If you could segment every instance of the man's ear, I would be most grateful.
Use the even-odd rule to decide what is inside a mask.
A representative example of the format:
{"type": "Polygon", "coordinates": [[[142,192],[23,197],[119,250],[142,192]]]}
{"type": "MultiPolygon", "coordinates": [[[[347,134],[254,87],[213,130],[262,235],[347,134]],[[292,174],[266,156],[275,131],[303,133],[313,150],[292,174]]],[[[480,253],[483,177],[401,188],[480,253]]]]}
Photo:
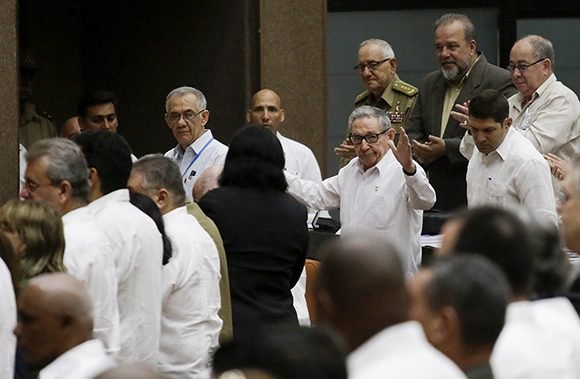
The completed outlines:
{"type": "Polygon", "coordinates": [[[98,177],[98,172],[96,168],[93,167],[89,168],[89,178],[91,189],[95,183],[100,182],[99,178],[98,177]]]}
{"type": "Polygon", "coordinates": [[[160,210],[165,209],[169,204],[170,206],[170,195],[168,191],[164,188],[160,188],[157,192],[152,198],[159,208],[160,210]]]}
{"type": "Polygon", "coordinates": [[[83,117],[79,116],[78,117],[78,121],[79,127],[81,132],[85,131],[84,123],[83,119],[84,121],[83,117]]]}
{"type": "Polygon", "coordinates": [[[165,113],[164,118],[165,121],[168,128],[172,129],[172,126],[170,122],[169,121],[168,117],[168,113],[165,113]]]}
{"type": "Polygon", "coordinates": [[[284,122],[285,118],[285,114],[284,109],[281,108],[280,111],[280,121],[281,123],[284,122]]]}
{"type": "Polygon", "coordinates": [[[90,201],[92,201],[99,197],[101,195],[101,191],[100,187],[101,187],[99,175],[97,169],[93,167],[89,168],[89,173],[90,195],[90,201]]]}
{"type": "Polygon", "coordinates": [[[503,126],[509,128],[512,124],[513,121],[512,118],[508,117],[503,121],[503,126]]]}
{"type": "Polygon", "coordinates": [[[395,140],[396,132],[394,128],[392,127],[388,129],[386,133],[389,138],[390,139],[394,141],[395,140]]]}
{"type": "Polygon", "coordinates": [[[206,109],[202,111],[201,116],[202,125],[205,127],[205,126],[209,120],[210,113],[209,110],[206,109]]]}
{"type": "Polygon", "coordinates": [[[390,64],[392,72],[396,72],[397,66],[397,62],[396,58],[393,58],[388,61],[388,64],[390,64]]]}
{"type": "Polygon", "coordinates": [[[65,203],[68,199],[72,198],[73,192],[72,185],[69,181],[65,180],[61,182],[60,183],[58,187],[59,189],[59,201],[61,205],[65,203]]]}
{"type": "Polygon", "coordinates": [[[450,306],[445,306],[433,313],[433,318],[429,321],[430,336],[431,342],[434,346],[438,347],[447,345],[449,340],[460,331],[459,319],[456,310],[450,306]]]}
{"type": "Polygon", "coordinates": [[[477,42],[475,40],[471,40],[469,44],[470,52],[470,56],[473,56],[473,54],[477,54],[477,42]]]}
{"type": "Polygon", "coordinates": [[[246,122],[249,123],[250,123],[251,119],[251,114],[250,110],[247,110],[246,115],[246,122]]]}

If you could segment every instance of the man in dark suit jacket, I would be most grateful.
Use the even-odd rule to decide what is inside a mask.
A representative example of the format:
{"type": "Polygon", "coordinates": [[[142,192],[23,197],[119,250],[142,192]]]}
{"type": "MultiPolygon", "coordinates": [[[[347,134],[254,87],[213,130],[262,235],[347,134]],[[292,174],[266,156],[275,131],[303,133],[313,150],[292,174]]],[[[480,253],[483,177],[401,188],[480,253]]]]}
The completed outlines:
{"type": "Polygon", "coordinates": [[[509,72],[487,62],[485,56],[477,50],[476,33],[474,25],[467,16],[459,14],[447,14],[440,17],[435,23],[435,39],[436,55],[442,69],[429,74],[424,78],[419,90],[419,97],[406,126],[407,133],[413,140],[413,148],[416,159],[426,168],[431,183],[437,194],[437,201],[433,209],[444,211],[450,211],[466,205],[466,178],[467,161],[459,151],[460,142],[466,130],[450,114],[455,104],[464,104],[481,91],[490,88],[498,90],[508,97],[515,92],[509,72]]]}

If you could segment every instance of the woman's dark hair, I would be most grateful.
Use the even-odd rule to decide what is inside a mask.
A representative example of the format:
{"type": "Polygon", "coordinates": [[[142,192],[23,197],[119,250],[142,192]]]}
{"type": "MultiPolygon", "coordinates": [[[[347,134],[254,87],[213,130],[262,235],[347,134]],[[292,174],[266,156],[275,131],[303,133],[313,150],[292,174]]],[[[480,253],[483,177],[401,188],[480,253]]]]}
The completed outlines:
{"type": "Polygon", "coordinates": [[[240,129],[233,137],[228,150],[222,175],[219,180],[220,187],[236,186],[286,191],[288,185],[283,172],[285,164],[285,159],[281,144],[273,133],[260,126],[249,125],[240,129]]]}
{"type": "Polygon", "coordinates": [[[163,257],[162,264],[166,265],[169,261],[172,255],[172,249],[171,242],[168,236],[166,235],[162,215],[156,203],[148,196],[138,193],[130,191],[130,202],[150,217],[155,223],[162,237],[163,247],[163,257]]]}

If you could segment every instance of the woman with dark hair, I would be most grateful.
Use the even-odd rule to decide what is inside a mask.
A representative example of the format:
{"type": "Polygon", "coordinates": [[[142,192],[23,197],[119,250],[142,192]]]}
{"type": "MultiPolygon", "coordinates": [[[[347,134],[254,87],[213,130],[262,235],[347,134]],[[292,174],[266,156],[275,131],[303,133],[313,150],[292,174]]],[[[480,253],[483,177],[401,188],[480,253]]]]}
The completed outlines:
{"type": "Polygon", "coordinates": [[[304,265],[308,242],[306,219],[306,208],[286,192],[287,184],[283,171],[285,162],[282,147],[274,134],[259,126],[246,126],[237,132],[231,142],[219,183],[221,187],[208,192],[200,201],[199,206],[216,224],[222,237],[227,257],[232,301],[234,338],[239,341],[254,337],[262,327],[277,323],[299,324],[293,305],[291,290],[298,280],[304,265]]]}

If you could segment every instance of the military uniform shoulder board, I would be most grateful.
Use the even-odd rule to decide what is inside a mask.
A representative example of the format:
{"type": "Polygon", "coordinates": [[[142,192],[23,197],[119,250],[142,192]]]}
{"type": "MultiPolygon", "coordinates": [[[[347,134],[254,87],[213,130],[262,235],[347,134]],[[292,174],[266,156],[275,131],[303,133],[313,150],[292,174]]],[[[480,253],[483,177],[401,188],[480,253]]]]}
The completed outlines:
{"type": "Polygon", "coordinates": [[[38,110],[37,108],[37,114],[49,120],[50,121],[52,121],[52,116],[45,111],[43,110],[38,110]]]}
{"type": "Polygon", "coordinates": [[[411,85],[400,80],[399,80],[394,83],[392,87],[394,91],[400,92],[408,96],[413,96],[417,94],[419,89],[411,85]]]}
{"type": "Polygon", "coordinates": [[[358,95],[357,96],[354,102],[355,104],[359,104],[359,103],[364,101],[369,95],[369,93],[368,91],[364,91],[358,95]]]}

